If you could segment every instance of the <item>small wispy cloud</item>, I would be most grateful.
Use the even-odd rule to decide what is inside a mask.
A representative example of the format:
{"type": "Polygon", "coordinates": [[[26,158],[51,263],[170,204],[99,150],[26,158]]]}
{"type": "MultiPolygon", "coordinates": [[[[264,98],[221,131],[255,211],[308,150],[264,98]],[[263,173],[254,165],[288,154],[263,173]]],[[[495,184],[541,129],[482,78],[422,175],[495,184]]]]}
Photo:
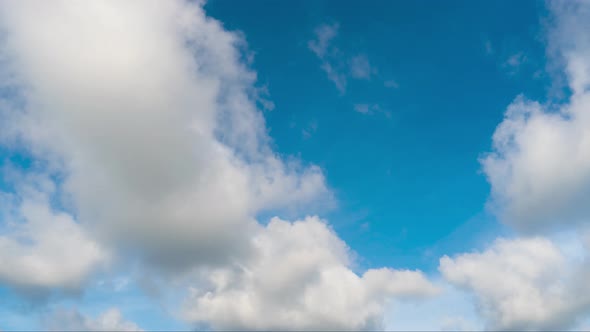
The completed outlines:
{"type": "Polygon", "coordinates": [[[529,60],[527,56],[524,52],[520,51],[510,55],[501,63],[501,67],[510,75],[514,75],[519,72],[522,68],[529,60]]]}
{"type": "Polygon", "coordinates": [[[391,79],[389,80],[385,80],[384,83],[383,83],[386,88],[390,88],[395,89],[399,88],[399,84],[395,80],[391,79]]]}
{"type": "Polygon", "coordinates": [[[331,24],[323,24],[317,27],[314,31],[314,38],[307,43],[308,47],[321,61],[320,67],[326,74],[329,80],[333,82],[338,90],[343,95],[346,91],[348,79],[365,80],[370,80],[372,76],[377,74],[377,68],[371,64],[367,56],[363,54],[347,55],[334,45],[334,40],[338,37],[339,31],[339,23],[333,23],[331,24]]]}
{"type": "Polygon", "coordinates": [[[317,121],[313,120],[303,129],[302,130],[302,136],[304,140],[310,139],[317,130],[318,129],[318,125],[317,121]]]}
{"type": "Polygon", "coordinates": [[[513,45],[498,45],[494,46],[490,40],[485,40],[483,44],[483,50],[488,58],[493,60],[500,71],[509,76],[522,75],[527,75],[534,79],[538,79],[543,75],[542,65],[542,61],[532,52],[528,49],[522,49],[522,47],[513,45]]]}
{"type": "Polygon", "coordinates": [[[341,94],[345,94],[347,83],[347,79],[345,74],[341,72],[332,64],[328,62],[324,62],[321,67],[327,75],[328,79],[334,83],[341,94]]]}
{"type": "Polygon", "coordinates": [[[527,61],[527,59],[526,55],[522,52],[518,52],[518,53],[512,55],[508,57],[509,58],[505,61],[505,65],[511,67],[516,68],[518,67],[527,61]]]}
{"type": "Polygon", "coordinates": [[[392,117],[391,116],[391,112],[382,108],[379,104],[358,103],[354,105],[354,110],[358,113],[366,115],[378,114],[380,113],[384,115],[388,118],[392,117]]]}
{"type": "Polygon", "coordinates": [[[494,53],[494,49],[490,40],[486,40],[484,44],[484,49],[486,54],[488,55],[492,55],[494,53]]]}
{"type": "Polygon", "coordinates": [[[314,32],[315,32],[316,39],[308,41],[308,46],[310,50],[314,53],[321,59],[325,57],[330,47],[331,47],[330,42],[337,36],[339,27],[338,22],[333,24],[323,24],[317,27],[314,32]]]}
{"type": "Polygon", "coordinates": [[[376,68],[372,67],[366,55],[358,55],[353,57],[349,61],[349,68],[351,76],[356,79],[360,79],[369,80],[374,73],[375,75],[377,71],[376,68]]]}
{"type": "Polygon", "coordinates": [[[355,104],[354,107],[355,111],[362,114],[368,114],[370,111],[370,105],[366,104],[355,104]]]}
{"type": "Polygon", "coordinates": [[[314,30],[315,38],[309,41],[308,42],[308,47],[321,61],[321,69],[326,73],[329,80],[333,82],[342,95],[345,93],[347,82],[346,76],[343,70],[344,65],[343,65],[339,49],[333,45],[332,41],[338,35],[339,23],[334,23],[332,24],[323,24],[319,26],[314,30]]]}

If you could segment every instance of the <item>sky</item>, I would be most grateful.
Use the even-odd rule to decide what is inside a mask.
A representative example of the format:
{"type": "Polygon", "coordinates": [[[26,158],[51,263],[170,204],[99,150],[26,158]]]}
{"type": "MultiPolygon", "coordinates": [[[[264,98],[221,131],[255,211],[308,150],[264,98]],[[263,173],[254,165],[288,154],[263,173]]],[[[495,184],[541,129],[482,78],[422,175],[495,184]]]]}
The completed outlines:
{"type": "Polygon", "coordinates": [[[590,83],[590,1],[352,1],[106,0],[101,2],[0,0],[0,331],[33,330],[151,331],[172,330],[590,330],[590,83]]]}

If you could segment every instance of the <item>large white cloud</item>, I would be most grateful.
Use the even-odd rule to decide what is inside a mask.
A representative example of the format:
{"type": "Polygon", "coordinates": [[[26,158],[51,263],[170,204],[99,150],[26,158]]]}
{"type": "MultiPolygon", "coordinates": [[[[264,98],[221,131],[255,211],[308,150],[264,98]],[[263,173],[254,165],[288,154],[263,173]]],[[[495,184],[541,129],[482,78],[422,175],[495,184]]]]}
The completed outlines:
{"type": "Polygon", "coordinates": [[[24,142],[36,157],[48,160],[65,177],[63,188],[71,196],[78,216],[104,239],[137,252],[158,265],[185,267],[194,263],[216,264],[248,252],[248,235],[255,226],[254,215],[262,210],[296,206],[329,196],[321,171],[316,166],[305,167],[295,162],[284,163],[270,150],[263,117],[257,109],[254,94],[255,74],[243,65],[240,50],[243,40],[236,34],[224,30],[220,23],[205,16],[199,4],[182,1],[112,1],[84,4],[73,1],[4,1],[1,8],[5,40],[3,54],[26,102],[10,114],[6,136],[24,142]]]}
{"type": "Polygon", "coordinates": [[[496,130],[493,137],[493,151],[482,159],[483,168],[492,186],[492,205],[503,220],[521,230],[530,231],[562,227],[567,224],[589,223],[590,218],[590,92],[590,39],[587,32],[590,27],[590,4],[586,2],[550,2],[552,13],[552,25],[548,35],[549,45],[548,52],[555,63],[560,63],[565,71],[568,85],[572,93],[566,103],[555,105],[545,105],[519,97],[508,108],[503,121],[496,130]]]}
{"type": "MultiPolygon", "coordinates": [[[[590,266],[587,253],[589,248],[581,245],[573,250],[565,248],[546,238],[538,238],[499,239],[483,252],[464,253],[452,258],[445,256],[441,258],[439,269],[443,276],[451,283],[473,293],[477,301],[479,313],[485,321],[489,329],[516,330],[549,330],[573,328],[579,319],[587,317],[590,309],[590,287],[587,282],[590,277],[590,266]]],[[[580,240],[574,237],[568,239],[569,244],[580,240]]]]}
{"type": "Polygon", "coordinates": [[[393,299],[420,298],[435,295],[439,291],[419,271],[385,269],[370,269],[360,276],[350,270],[353,264],[348,248],[324,222],[316,217],[309,217],[292,223],[275,218],[253,239],[258,253],[254,258],[237,265],[208,272],[209,287],[193,289],[185,307],[185,316],[189,321],[208,322],[214,329],[252,329],[263,330],[286,329],[350,329],[354,330],[382,328],[383,311],[387,302],[393,299]]]}

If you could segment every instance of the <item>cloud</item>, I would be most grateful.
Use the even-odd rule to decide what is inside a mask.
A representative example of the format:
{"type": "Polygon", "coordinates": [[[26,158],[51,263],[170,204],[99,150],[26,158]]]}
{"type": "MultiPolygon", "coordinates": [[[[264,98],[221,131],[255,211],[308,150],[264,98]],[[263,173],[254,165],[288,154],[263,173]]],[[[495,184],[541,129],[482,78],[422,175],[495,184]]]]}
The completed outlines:
{"type": "Polygon", "coordinates": [[[74,1],[59,1],[50,5],[23,1],[2,2],[3,24],[6,32],[5,53],[26,100],[26,107],[18,107],[10,114],[12,121],[3,123],[14,133],[13,140],[20,141],[38,159],[50,161],[63,176],[63,190],[70,196],[78,217],[106,243],[142,257],[150,264],[170,268],[186,268],[201,264],[221,264],[236,257],[248,254],[249,237],[256,224],[254,216],[265,209],[296,208],[330,196],[320,168],[293,162],[284,162],[271,151],[263,117],[257,109],[254,97],[255,75],[240,60],[240,48],[244,43],[239,35],[224,30],[219,22],[206,17],[200,6],[182,1],[132,1],[124,3],[109,1],[81,7],[74,1]]]}
{"type": "MultiPolygon", "coordinates": [[[[110,252],[124,263],[139,263],[147,273],[187,277],[204,276],[193,280],[184,318],[216,327],[269,326],[288,329],[294,325],[355,328],[377,326],[385,303],[391,298],[420,298],[436,292],[421,272],[389,269],[370,270],[359,276],[351,270],[350,254],[344,243],[317,217],[291,223],[274,218],[266,227],[258,223],[256,216],[267,211],[313,211],[327,208],[334,200],[320,168],[294,159],[283,159],[273,152],[263,116],[257,107],[261,91],[256,84],[256,73],[246,66],[242,50],[247,46],[241,35],[225,30],[220,22],[206,16],[200,2],[176,1],[104,1],[88,4],[63,0],[50,3],[23,1],[0,1],[0,21],[3,34],[1,59],[6,59],[2,85],[12,92],[4,95],[0,136],[5,147],[31,158],[44,178],[30,180],[41,200],[31,201],[22,191],[9,192],[22,205],[17,215],[25,221],[12,231],[3,224],[0,233],[8,270],[2,270],[4,284],[17,285],[33,277],[33,284],[48,288],[81,284],[110,252]]],[[[102,329],[137,328],[124,322],[118,311],[109,311],[97,319],[85,318],[75,311],[62,314],[75,328],[102,329]]],[[[322,33],[314,52],[328,56],[330,33],[322,33]]],[[[179,282],[164,291],[176,293],[179,282]]]]}
{"type": "Polygon", "coordinates": [[[116,308],[110,308],[95,318],[86,316],[74,309],[69,309],[61,308],[53,311],[50,315],[44,317],[44,328],[51,331],[144,331],[136,324],[124,319],[120,311],[116,308]]]}
{"type": "Polygon", "coordinates": [[[322,24],[315,29],[315,39],[308,41],[307,45],[309,48],[322,62],[321,67],[324,72],[328,75],[328,79],[334,83],[339,92],[343,94],[346,90],[347,79],[346,75],[343,71],[344,64],[342,62],[340,50],[333,45],[332,41],[338,34],[339,26],[337,22],[332,24],[322,24]]]}
{"type": "Polygon", "coordinates": [[[494,49],[490,40],[486,40],[484,44],[484,48],[486,55],[490,55],[494,54],[494,49]]]}
{"type": "Polygon", "coordinates": [[[523,330],[533,329],[550,330],[571,328],[590,310],[590,290],[586,282],[590,276],[590,267],[585,253],[587,248],[571,253],[564,250],[547,238],[537,238],[497,239],[486,251],[461,254],[452,258],[445,256],[440,259],[439,270],[450,283],[472,292],[477,300],[480,314],[487,323],[487,328],[494,330],[523,330]]]}
{"type": "Polygon", "coordinates": [[[519,68],[519,67],[527,61],[527,59],[526,55],[522,52],[518,52],[509,56],[504,63],[503,66],[509,68],[511,72],[511,73],[515,73],[519,68]]]}
{"type": "Polygon", "coordinates": [[[395,89],[399,88],[399,84],[394,80],[387,80],[385,81],[384,82],[384,86],[388,88],[392,88],[395,89]]]}
{"type": "MultiPolygon", "coordinates": [[[[491,185],[491,196],[489,205],[502,221],[516,229],[522,236],[511,239],[498,239],[483,251],[460,254],[453,257],[444,256],[440,260],[439,271],[448,282],[471,293],[476,300],[478,311],[489,329],[524,330],[548,330],[579,329],[590,308],[590,291],[587,281],[590,277],[590,268],[587,226],[590,219],[590,153],[590,135],[590,95],[587,88],[590,84],[590,44],[586,32],[590,26],[590,5],[585,2],[548,2],[551,13],[548,35],[548,54],[552,62],[562,65],[572,94],[561,104],[542,104],[519,95],[508,107],[504,118],[493,134],[493,150],[480,159],[485,173],[491,185]]],[[[521,54],[516,54],[506,64],[518,67],[526,58],[521,54]]]]}
{"type": "Polygon", "coordinates": [[[360,54],[353,56],[348,56],[342,52],[339,48],[334,45],[334,39],[338,36],[339,24],[335,23],[332,24],[320,24],[314,31],[314,39],[308,41],[308,47],[321,61],[320,67],[327,75],[329,80],[333,82],[341,94],[345,94],[349,78],[361,80],[369,80],[371,76],[377,73],[377,69],[371,65],[366,55],[360,54]]]}
{"type": "Polygon", "coordinates": [[[308,41],[308,45],[309,49],[316,54],[319,58],[323,59],[327,54],[332,47],[330,44],[333,39],[337,36],[339,27],[339,23],[335,23],[331,24],[323,24],[319,26],[314,30],[316,39],[308,41]]]}
{"type": "MultiPolygon", "coordinates": [[[[77,223],[70,214],[57,210],[52,207],[46,194],[21,180],[18,184],[18,194],[10,193],[0,193],[0,208],[4,211],[2,216],[3,224],[0,240],[0,282],[11,285],[21,290],[32,291],[42,291],[48,288],[70,290],[76,290],[81,287],[86,278],[99,267],[105,265],[109,259],[109,253],[89,236],[88,232],[77,223]]],[[[51,183],[42,177],[36,183],[48,185],[51,192],[51,183]]]]}
{"type": "Polygon", "coordinates": [[[346,91],[347,79],[346,75],[343,71],[344,64],[342,62],[340,50],[333,45],[332,41],[338,34],[339,24],[335,23],[331,24],[323,24],[314,29],[315,39],[308,41],[308,47],[321,61],[321,68],[327,75],[329,80],[334,83],[342,95],[346,91]]]}
{"type": "Polygon", "coordinates": [[[312,120],[303,130],[302,128],[302,135],[303,139],[309,139],[317,132],[318,128],[318,124],[316,120],[312,120]]]}
{"type": "Polygon", "coordinates": [[[345,74],[341,72],[341,65],[336,64],[328,62],[323,62],[321,68],[327,73],[328,79],[334,83],[341,94],[345,94],[347,83],[347,78],[345,74]]]}
{"type": "Polygon", "coordinates": [[[355,104],[354,107],[355,111],[362,114],[368,114],[370,111],[371,106],[368,104],[355,104]]]}
{"type": "Polygon", "coordinates": [[[387,110],[385,110],[378,104],[371,104],[361,103],[359,104],[355,104],[354,106],[354,110],[359,113],[367,115],[371,115],[373,114],[380,113],[384,114],[387,118],[391,118],[391,112],[387,110]]]}
{"type": "Polygon", "coordinates": [[[481,159],[483,169],[492,187],[492,199],[490,203],[493,208],[504,221],[520,230],[535,231],[553,228],[561,228],[576,224],[586,223],[590,217],[590,144],[590,94],[587,89],[590,84],[590,45],[586,38],[590,20],[590,7],[587,3],[567,4],[552,3],[554,26],[549,33],[549,53],[563,65],[572,94],[564,104],[544,105],[519,96],[507,109],[504,119],[493,135],[493,150],[481,159]]]}
{"type": "Polygon", "coordinates": [[[356,79],[360,79],[369,80],[374,73],[376,73],[376,68],[372,67],[366,55],[359,55],[352,57],[349,61],[350,75],[356,79]]]}
{"type": "Polygon", "coordinates": [[[214,329],[296,329],[354,329],[373,329],[382,327],[382,316],[385,304],[392,299],[417,298],[428,297],[437,294],[437,288],[430,283],[422,273],[415,271],[386,269],[370,269],[360,276],[351,271],[352,257],[346,244],[321,220],[316,217],[309,217],[303,220],[290,222],[274,218],[254,239],[257,249],[256,258],[238,265],[208,272],[210,289],[194,289],[185,306],[185,317],[192,322],[209,322],[214,329]]]}

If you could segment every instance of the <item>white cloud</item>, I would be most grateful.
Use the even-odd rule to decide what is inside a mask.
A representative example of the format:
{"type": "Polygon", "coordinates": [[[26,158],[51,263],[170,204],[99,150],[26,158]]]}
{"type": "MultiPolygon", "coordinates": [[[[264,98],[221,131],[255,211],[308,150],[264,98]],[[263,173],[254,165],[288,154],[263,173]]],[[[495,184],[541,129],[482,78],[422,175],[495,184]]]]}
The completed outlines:
{"type": "Polygon", "coordinates": [[[185,317],[192,322],[209,322],[214,329],[316,329],[373,329],[382,327],[382,316],[385,304],[392,299],[417,298],[427,297],[437,293],[437,289],[420,272],[385,268],[368,270],[361,277],[351,270],[351,255],[345,243],[322,221],[315,216],[291,223],[275,218],[253,239],[258,253],[253,259],[234,266],[212,271],[208,275],[210,285],[209,289],[194,289],[185,306],[185,317]]]}
{"type": "Polygon", "coordinates": [[[253,215],[266,209],[295,208],[317,200],[330,199],[321,170],[315,166],[305,167],[296,162],[283,162],[270,150],[263,117],[257,109],[254,97],[255,73],[244,66],[240,59],[240,48],[244,41],[236,34],[224,30],[219,22],[206,17],[200,5],[183,1],[106,1],[89,5],[81,5],[75,1],[57,1],[51,4],[25,1],[2,2],[3,26],[6,31],[5,54],[26,98],[26,109],[13,110],[10,122],[4,122],[37,158],[51,160],[64,176],[63,188],[71,197],[79,218],[107,242],[145,257],[153,264],[171,267],[187,267],[193,264],[220,264],[224,261],[248,253],[248,238],[256,224],[253,215]]]}
{"type": "Polygon", "coordinates": [[[362,114],[368,114],[370,111],[371,105],[367,104],[355,104],[354,107],[355,111],[362,114]]]}
{"type": "Polygon", "coordinates": [[[590,43],[586,38],[590,20],[590,5],[586,2],[575,4],[553,4],[555,26],[550,34],[550,52],[562,58],[572,93],[567,103],[558,105],[545,105],[519,97],[507,109],[504,120],[495,131],[493,138],[493,151],[480,161],[492,187],[492,206],[506,222],[522,230],[532,231],[542,229],[564,227],[569,224],[587,223],[590,218],[590,125],[590,93],[586,90],[590,83],[590,43]]]}
{"type": "Polygon", "coordinates": [[[314,29],[315,39],[308,41],[308,47],[321,61],[321,68],[327,75],[329,80],[333,82],[342,95],[346,91],[347,79],[346,75],[343,71],[344,64],[342,62],[341,56],[339,49],[333,45],[333,40],[338,34],[339,25],[336,23],[332,24],[323,24],[314,29]]]}
{"type": "Polygon", "coordinates": [[[483,325],[474,307],[472,298],[465,292],[458,289],[444,280],[435,280],[433,282],[440,290],[439,295],[422,301],[409,301],[401,302],[397,301],[386,309],[385,318],[385,330],[390,331],[428,331],[451,330],[459,330],[463,329],[473,331],[478,331],[483,329],[483,325]]]}
{"type": "Polygon", "coordinates": [[[363,79],[367,80],[371,78],[372,75],[376,73],[376,68],[372,67],[366,55],[358,55],[353,57],[349,60],[349,64],[350,74],[353,78],[358,79],[363,79]]]}
{"type": "Polygon", "coordinates": [[[69,309],[61,308],[54,311],[44,319],[44,325],[47,330],[54,331],[144,331],[136,324],[124,319],[120,311],[116,308],[110,308],[97,317],[93,318],[82,314],[74,309],[69,309]]]}
{"type": "Polygon", "coordinates": [[[388,88],[391,88],[395,89],[399,88],[399,85],[396,80],[393,80],[392,79],[384,81],[384,86],[388,88]]]}
{"type": "Polygon", "coordinates": [[[360,114],[369,115],[380,113],[384,114],[387,118],[391,118],[391,112],[382,108],[379,104],[372,104],[360,103],[354,105],[354,110],[360,114]]]}
{"type": "Polygon", "coordinates": [[[330,44],[335,37],[337,36],[339,27],[339,23],[335,23],[331,24],[323,24],[317,27],[314,32],[316,39],[308,41],[308,47],[322,60],[328,53],[332,47],[330,44]]]}
{"type": "Polygon", "coordinates": [[[519,68],[522,65],[527,61],[527,57],[523,52],[519,52],[509,56],[504,63],[503,66],[508,68],[512,72],[510,73],[515,73],[519,68]]]}
{"type": "Polygon", "coordinates": [[[486,40],[484,44],[484,47],[486,55],[492,55],[494,53],[494,49],[490,40],[486,40]]]}
{"type": "MultiPolygon", "coordinates": [[[[587,256],[579,252],[569,253],[547,238],[535,238],[497,239],[486,251],[461,254],[452,258],[445,256],[440,259],[440,272],[451,283],[473,293],[477,301],[479,313],[486,322],[488,328],[494,330],[564,329],[574,327],[577,320],[585,316],[590,308],[590,289],[587,284],[590,273],[587,256]]],[[[568,242],[580,240],[569,238],[568,242]]]]}
{"type": "Polygon", "coordinates": [[[328,62],[323,62],[321,68],[327,73],[328,79],[334,83],[342,95],[346,90],[347,82],[347,78],[345,74],[341,72],[341,66],[337,64],[328,62]]]}
{"type": "MultiPolygon", "coordinates": [[[[24,290],[36,290],[48,288],[72,290],[78,289],[89,275],[100,266],[108,262],[109,254],[97,243],[90,236],[80,225],[76,223],[71,215],[61,211],[56,210],[52,207],[46,194],[25,183],[18,183],[19,188],[18,195],[10,193],[0,193],[0,208],[3,212],[2,218],[3,226],[0,231],[0,281],[24,290]]],[[[40,182],[51,189],[52,182],[42,178],[40,182]]]]}
{"type": "Polygon", "coordinates": [[[317,132],[318,128],[318,124],[316,120],[312,120],[303,130],[302,128],[302,137],[305,139],[309,139],[317,132]]]}
{"type": "MultiPolygon", "coordinates": [[[[590,25],[590,5],[586,2],[549,2],[551,14],[548,51],[552,61],[562,64],[572,93],[565,103],[556,105],[539,103],[520,96],[508,107],[503,121],[496,129],[493,138],[493,151],[482,158],[481,162],[492,188],[490,204],[502,221],[524,232],[546,232],[547,237],[523,237],[511,239],[499,239],[483,251],[441,258],[439,269],[448,282],[472,293],[476,300],[478,311],[489,329],[528,330],[578,329],[590,310],[590,290],[587,281],[590,277],[589,248],[585,239],[590,213],[590,95],[587,90],[590,80],[590,43],[586,33],[590,25]]],[[[509,58],[507,65],[518,66],[526,60],[522,53],[509,58]]]]}
{"type": "MultiPolygon", "coordinates": [[[[321,326],[358,328],[376,326],[388,298],[412,298],[432,295],[436,290],[420,272],[388,269],[370,270],[359,276],[352,272],[348,248],[326,225],[313,217],[293,224],[276,219],[263,228],[254,217],[264,211],[315,209],[329,204],[332,198],[319,167],[302,165],[298,160],[284,161],[272,151],[264,120],[256,105],[256,73],[245,66],[240,49],[246,44],[238,34],[226,31],[219,22],[206,16],[200,3],[181,1],[104,1],[87,4],[65,0],[52,2],[12,1],[0,2],[0,21],[4,33],[2,56],[8,65],[2,68],[12,80],[1,82],[18,92],[19,99],[3,100],[2,143],[14,149],[25,149],[48,175],[51,189],[33,182],[47,202],[62,201],[64,214],[48,206],[27,206],[23,213],[31,226],[21,226],[38,245],[32,251],[37,260],[44,286],[77,284],[103,259],[97,243],[110,249],[122,259],[140,259],[148,271],[185,270],[184,276],[205,274],[214,287],[206,294],[201,281],[195,279],[185,318],[214,326],[261,327],[321,326]],[[75,253],[76,258],[64,263],[59,260],[75,253]],[[57,242],[57,233],[72,235],[57,242]],[[83,235],[96,234],[98,242],[83,235]],[[65,276],[57,276],[56,265],[65,276]]],[[[3,236],[12,268],[4,282],[18,285],[17,277],[32,270],[25,264],[31,253],[28,245],[21,244],[13,232],[3,236]]],[[[83,328],[98,329],[136,328],[124,322],[117,311],[110,311],[96,319],[87,319],[74,312],[66,315],[83,328]]],[[[315,52],[326,55],[330,34],[318,44],[315,52]]],[[[27,198],[16,191],[17,199],[27,198]]]]}
{"type": "Polygon", "coordinates": [[[345,93],[348,82],[348,78],[363,80],[369,80],[371,76],[377,73],[377,69],[371,65],[366,55],[362,54],[348,57],[337,47],[334,44],[334,39],[338,36],[339,24],[334,23],[332,24],[320,24],[314,31],[315,38],[308,42],[308,47],[321,61],[321,68],[327,75],[329,80],[333,82],[341,94],[345,93]]]}

